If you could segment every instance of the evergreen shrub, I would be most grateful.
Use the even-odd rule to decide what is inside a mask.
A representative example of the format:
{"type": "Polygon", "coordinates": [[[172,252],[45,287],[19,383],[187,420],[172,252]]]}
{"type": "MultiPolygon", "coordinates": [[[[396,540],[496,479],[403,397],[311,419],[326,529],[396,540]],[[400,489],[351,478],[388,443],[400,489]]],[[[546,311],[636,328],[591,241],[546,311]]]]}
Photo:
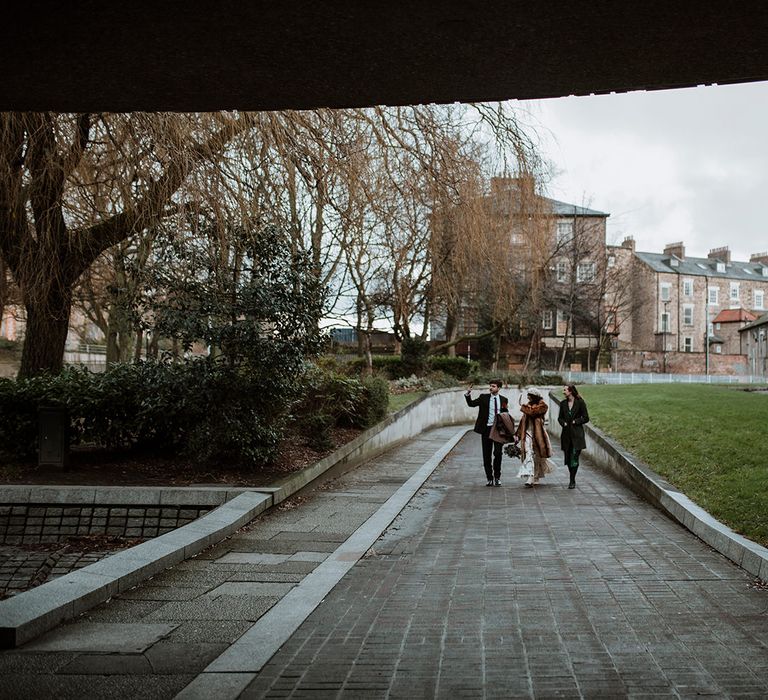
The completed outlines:
{"type": "Polygon", "coordinates": [[[403,366],[403,370],[406,376],[413,374],[420,375],[426,371],[428,359],[429,345],[426,341],[418,337],[408,337],[402,340],[401,349],[401,358],[403,366]]]}
{"type": "Polygon", "coordinates": [[[471,373],[475,373],[479,371],[479,366],[477,362],[473,361],[468,362],[465,358],[437,355],[429,358],[429,370],[443,372],[450,375],[455,378],[461,380],[467,379],[471,373]]]}

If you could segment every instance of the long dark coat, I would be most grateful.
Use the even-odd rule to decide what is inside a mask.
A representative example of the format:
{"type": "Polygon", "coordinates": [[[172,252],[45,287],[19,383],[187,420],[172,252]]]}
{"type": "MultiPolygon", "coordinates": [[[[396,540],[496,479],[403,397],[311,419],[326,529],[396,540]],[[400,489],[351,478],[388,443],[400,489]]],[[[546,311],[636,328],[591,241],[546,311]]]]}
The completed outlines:
{"type": "MultiPolygon", "coordinates": [[[[465,394],[466,403],[471,407],[479,407],[478,414],[474,428],[474,432],[483,434],[487,428],[489,414],[490,398],[490,393],[479,394],[478,399],[472,399],[470,394],[465,394]]],[[[499,394],[500,402],[500,412],[508,412],[508,398],[499,394]]]]}
{"type": "Polygon", "coordinates": [[[560,404],[558,422],[562,426],[561,439],[561,449],[566,452],[568,449],[581,450],[586,449],[585,433],[583,425],[589,421],[589,417],[585,401],[580,397],[575,398],[572,410],[569,410],[567,399],[563,399],[560,404]]]}

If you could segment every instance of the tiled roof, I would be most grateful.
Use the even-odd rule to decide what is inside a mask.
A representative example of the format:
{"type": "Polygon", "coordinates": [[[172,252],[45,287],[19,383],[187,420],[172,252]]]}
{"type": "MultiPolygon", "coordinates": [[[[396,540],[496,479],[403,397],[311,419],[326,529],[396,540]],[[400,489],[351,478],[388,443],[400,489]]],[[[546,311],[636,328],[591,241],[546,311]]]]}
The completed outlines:
{"type": "Polygon", "coordinates": [[[747,324],[738,330],[739,332],[760,326],[768,324],[768,312],[752,322],[747,324]]]}
{"type": "Polygon", "coordinates": [[[768,282],[768,276],[764,276],[762,272],[763,264],[754,262],[742,262],[736,261],[726,264],[724,272],[718,272],[716,265],[718,261],[713,259],[688,257],[687,255],[682,261],[667,254],[636,252],[636,257],[657,272],[675,273],[687,276],[704,276],[742,280],[761,281],[768,282]],[[679,264],[675,267],[671,264],[672,260],[677,260],[679,264]]]}
{"type": "Polygon", "coordinates": [[[756,320],[757,316],[746,310],[741,308],[737,309],[724,309],[717,315],[713,321],[715,323],[719,323],[740,322],[745,321],[750,322],[756,320]]]}
{"type": "Polygon", "coordinates": [[[549,204],[552,208],[553,213],[559,216],[584,216],[607,217],[611,214],[563,202],[542,196],[543,201],[549,204]]]}

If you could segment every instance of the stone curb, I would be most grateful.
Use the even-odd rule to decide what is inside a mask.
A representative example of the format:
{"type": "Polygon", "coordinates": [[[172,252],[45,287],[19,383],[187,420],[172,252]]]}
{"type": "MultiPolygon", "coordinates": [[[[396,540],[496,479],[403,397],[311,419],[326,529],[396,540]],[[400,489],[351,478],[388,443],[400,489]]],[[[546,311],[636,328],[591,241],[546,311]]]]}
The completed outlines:
{"type": "Polygon", "coordinates": [[[0,648],[12,648],[23,644],[67,620],[218,542],[231,534],[268,508],[281,502],[332,468],[350,469],[429,428],[468,421],[464,404],[444,395],[462,390],[456,389],[441,389],[428,394],[397,412],[318,462],[266,488],[256,489],[189,488],[113,487],[104,488],[41,486],[8,486],[0,488],[0,502],[21,503],[37,502],[90,504],[117,503],[124,505],[193,505],[219,505],[216,509],[189,524],[42,585],[0,602],[0,648]],[[425,409],[426,399],[435,405],[425,409]]]}
{"type": "Polygon", "coordinates": [[[243,487],[150,487],[122,486],[110,487],[31,485],[2,485],[0,489],[0,503],[25,505],[30,503],[39,504],[60,505],[75,504],[83,506],[109,506],[113,505],[130,506],[219,506],[245,492],[263,489],[243,487]]]}
{"type": "MultiPolygon", "coordinates": [[[[589,424],[584,426],[587,443],[586,452],[595,464],[611,474],[639,495],[686,528],[708,545],[757,578],[768,581],[768,549],[738,534],[712,516],[656,473],[648,466],[598,429],[589,424]]],[[[552,435],[559,437],[560,427],[556,420],[550,420],[548,429],[552,435]]],[[[550,404],[552,412],[559,407],[559,400],[550,393],[550,404]]]]}

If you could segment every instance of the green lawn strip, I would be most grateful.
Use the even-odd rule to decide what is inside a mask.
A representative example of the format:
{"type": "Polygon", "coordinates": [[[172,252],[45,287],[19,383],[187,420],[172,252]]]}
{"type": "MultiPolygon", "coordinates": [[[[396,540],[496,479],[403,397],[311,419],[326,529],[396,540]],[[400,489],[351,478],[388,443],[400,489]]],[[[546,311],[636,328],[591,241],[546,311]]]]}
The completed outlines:
{"type": "Polygon", "coordinates": [[[668,385],[584,386],[579,388],[587,403],[592,422],[638,457],[717,519],[755,542],[768,546],[768,394],[748,392],[733,386],[672,384],[668,385]]]}
{"type": "Polygon", "coordinates": [[[418,391],[409,392],[400,394],[390,394],[389,399],[389,413],[394,413],[417,400],[426,394],[428,392],[418,391]]]}

